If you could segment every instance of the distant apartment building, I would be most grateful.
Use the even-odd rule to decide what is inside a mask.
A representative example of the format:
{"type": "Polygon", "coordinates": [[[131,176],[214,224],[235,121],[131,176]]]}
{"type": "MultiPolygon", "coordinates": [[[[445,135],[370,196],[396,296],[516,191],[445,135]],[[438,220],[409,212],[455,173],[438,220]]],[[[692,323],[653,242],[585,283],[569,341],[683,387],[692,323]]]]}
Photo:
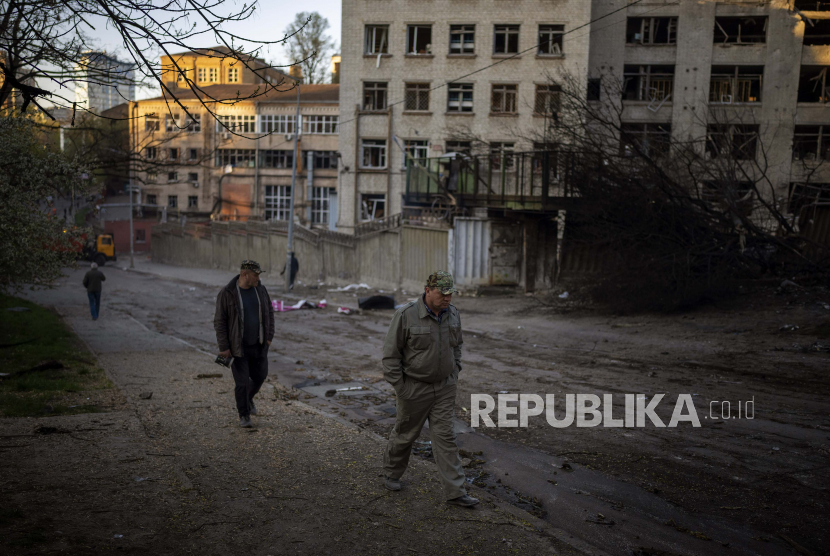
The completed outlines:
{"type": "Polygon", "coordinates": [[[190,116],[164,96],[131,103],[131,142],[140,156],[132,171],[132,181],[141,189],[141,205],[172,215],[225,220],[289,220],[290,210],[292,165],[297,155],[295,214],[299,221],[311,227],[333,227],[336,217],[339,111],[338,85],[301,85],[300,118],[296,117],[297,91],[283,74],[270,70],[220,74],[241,80],[214,84],[210,68],[227,69],[210,56],[189,62],[201,90],[182,88],[176,89],[176,96],[187,108],[190,116]],[[279,89],[262,94],[262,80],[283,81],[279,89]],[[245,100],[230,102],[238,95],[245,100]],[[298,135],[297,150],[293,146],[298,135]]]}
{"type": "Polygon", "coordinates": [[[630,2],[626,0],[593,0],[593,18],[611,14],[592,28],[589,73],[595,100],[602,102],[621,102],[623,127],[632,133],[642,134],[643,141],[669,136],[675,143],[697,140],[709,159],[721,155],[712,146],[728,136],[734,157],[755,162],[763,168],[778,200],[784,200],[805,181],[811,182],[811,188],[824,188],[826,199],[830,202],[830,173],[819,164],[830,159],[830,79],[826,79],[830,64],[830,3],[813,0],[791,0],[716,2],[630,2]],[[622,89],[619,99],[597,98],[618,87],[622,89]]]}
{"type": "Polygon", "coordinates": [[[79,108],[85,108],[97,114],[136,99],[134,63],[123,62],[104,52],[89,51],[83,54],[77,67],[78,79],[75,83],[75,101],[79,108]]]}
{"type": "Polygon", "coordinates": [[[343,122],[339,144],[343,162],[338,229],[352,233],[360,223],[403,212],[406,179],[404,150],[417,159],[449,152],[505,153],[534,150],[534,136],[543,136],[546,118],[551,117],[551,107],[558,100],[555,76],[566,74],[587,85],[590,35],[588,27],[568,33],[591,20],[591,2],[535,0],[508,3],[501,0],[463,1],[435,0],[426,4],[397,0],[379,3],[366,0],[343,1],[342,42],[341,110],[343,122]]]}

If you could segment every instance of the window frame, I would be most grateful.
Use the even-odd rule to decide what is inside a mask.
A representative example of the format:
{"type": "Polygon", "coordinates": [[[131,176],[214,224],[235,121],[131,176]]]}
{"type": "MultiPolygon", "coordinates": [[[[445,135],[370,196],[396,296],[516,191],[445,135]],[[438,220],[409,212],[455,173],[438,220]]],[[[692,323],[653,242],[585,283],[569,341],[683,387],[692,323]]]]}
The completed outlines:
{"type": "Polygon", "coordinates": [[[475,54],[475,24],[450,24],[449,36],[448,55],[453,56],[469,56],[475,54]],[[453,52],[454,36],[459,36],[457,52],[453,52]],[[471,41],[466,40],[469,34],[473,35],[471,41]],[[468,49],[468,44],[470,48],[468,49]]]}
{"type": "Polygon", "coordinates": [[[636,154],[632,144],[639,143],[641,152],[646,156],[654,158],[670,154],[671,144],[671,123],[647,122],[622,122],[620,128],[620,157],[632,157],[636,154]],[[630,143],[632,145],[631,152],[627,150],[630,143]]]}
{"type": "Polygon", "coordinates": [[[627,17],[626,24],[626,45],[649,46],[674,46],[677,44],[678,22],[678,16],[659,16],[651,17],[637,16],[627,17]],[[667,20],[666,42],[655,42],[655,39],[659,32],[657,28],[662,20],[667,20]],[[639,32],[631,33],[632,22],[639,20],[639,32]],[[633,38],[633,42],[629,40],[633,38]]]}
{"type": "MultiPolygon", "coordinates": [[[[408,156],[417,160],[429,158],[430,143],[428,139],[404,139],[404,150],[408,156]]],[[[402,168],[406,168],[408,164],[408,157],[404,155],[402,163],[402,168]]]]}
{"type": "Polygon", "coordinates": [[[405,82],[404,111],[409,112],[429,112],[430,108],[431,84],[420,82],[405,82]],[[423,97],[425,97],[425,107],[421,109],[423,97]],[[410,102],[414,96],[414,103],[410,102]]]}
{"type": "Polygon", "coordinates": [[[174,208],[178,209],[178,196],[177,194],[175,195],[168,195],[168,201],[167,208],[174,208]]]}
{"type": "Polygon", "coordinates": [[[293,134],[296,129],[296,115],[290,114],[262,114],[259,118],[259,132],[273,134],[293,134]]]}
{"type": "Polygon", "coordinates": [[[187,208],[189,209],[194,208],[198,208],[198,196],[190,195],[188,195],[188,201],[187,208]]]}
{"type": "Polygon", "coordinates": [[[160,131],[160,119],[158,114],[145,114],[145,131],[150,133],[160,131]]]}
{"type": "Polygon", "coordinates": [[[387,169],[389,163],[388,156],[388,145],[386,139],[369,139],[361,138],[360,143],[360,169],[377,170],[383,170],[387,169]],[[366,165],[367,157],[372,160],[376,156],[370,153],[377,148],[377,157],[379,164],[375,165],[370,164],[366,165]]]}
{"type": "Polygon", "coordinates": [[[708,124],[707,128],[705,152],[708,159],[712,160],[722,157],[721,146],[728,149],[727,155],[735,160],[746,161],[757,161],[757,151],[760,140],[759,125],[753,124],[708,124]],[[735,136],[751,136],[750,139],[736,145],[735,136]],[[752,141],[752,154],[747,156],[745,146],[752,141]],[[715,141],[713,137],[724,137],[715,141]],[[748,134],[746,130],[751,130],[748,134]]]}
{"type": "Polygon", "coordinates": [[[363,81],[363,97],[362,110],[368,112],[382,112],[388,109],[388,82],[384,81],[363,81]],[[371,107],[367,108],[369,97],[371,93],[371,107]]]}
{"type": "Polygon", "coordinates": [[[456,114],[472,114],[474,109],[474,83],[450,83],[448,87],[446,112],[456,114]],[[457,109],[453,109],[453,102],[457,103],[457,109]],[[464,98],[469,94],[469,100],[464,98]],[[454,101],[453,95],[458,95],[454,101]],[[469,106],[469,109],[464,109],[469,106]]]}
{"type": "Polygon", "coordinates": [[[792,156],[792,160],[806,163],[821,162],[830,160],[830,125],[826,124],[811,124],[806,125],[797,125],[794,127],[792,156]],[[805,149],[798,148],[798,145],[807,143],[803,139],[799,140],[798,138],[815,137],[815,146],[811,149],[812,153],[805,149]],[[816,128],[816,132],[808,132],[806,128],[816,128]]]}
{"type": "Polygon", "coordinates": [[[714,22],[713,44],[743,45],[766,44],[768,31],[769,20],[768,16],[762,16],[716,16],[714,22]],[[763,19],[763,36],[759,35],[749,35],[750,37],[759,38],[761,40],[751,40],[747,41],[741,40],[742,36],[741,24],[740,20],[751,20],[754,19],[763,19]],[[733,35],[729,34],[723,25],[729,23],[725,20],[738,20],[738,33],[734,36],[736,40],[732,40],[733,35]]]}
{"type": "Polygon", "coordinates": [[[432,37],[432,24],[407,24],[406,41],[406,48],[405,52],[406,56],[433,56],[432,48],[433,44],[432,37]],[[427,29],[429,36],[429,42],[423,45],[424,47],[423,52],[418,48],[419,36],[418,38],[419,30],[427,29]]]}
{"type": "Polygon", "coordinates": [[[537,41],[537,56],[544,57],[554,57],[558,58],[564,56],[564,42],[565,24],[541,24],[538,26],[537,41]],[[543,52],[544,47],[552,52],[543,52]],[[558,36],[558,41],[553,38],[558,36]]]}
{"type": "Polygon", "coordinates": [[[303,115],[302,121],[303,134],[316,135],[335,135],[339,134],[339,115],[303,115]]]}
{"type": "Polygon", "coordinates": [[[623,91],[623,101],[630,102],[671,102],[672,98],[676,66],[668,64],[626,64],[624,68],[623,91]],[[627,98],[629,91],[629,82],[633,78],[636,98],[627,98]],[[662,83],[662,89],[658,89],[656,94],[652,97],[653,83],[662,83]],[[671,74],[666,71],[653,71],[654,68],[671,68],[671,74]],[[635,74],[630,68],[638,68],[635,74]]]}
{"type": "Polygon", "coordinates": [[[518,54],[520,50],[520,24],[494,24],[493,37],[493,56],[512,56],[518,54]],[[503,39],[504,43],[504,52],[497,51],[500,33],[504,35],[503,39]],[[515,50],[511,51],[511,39],[515,39],[515,50]]]}
{"type": "Polygon", "coordinates": [[[490,114],[503,115],[518,115],[518,84],[508,84],[496,83],[491,85],[491,93],[490,114]],[[496,105],[498,100],[498,107],[496,105]]]}
{"type": "Polygon", "coordinates": [[[539,116],[552,116],[559,113],[561,109],[561,103],[562,87],[555,84],[536,84],[534,94],[534,109],[533,114],[539,116]],[[547,111],[539,111],[540,105],[545,106],[555,107],[555,110],[547,111]],[[540,103],[541,96],[546,96],[553,100],[547,102],[544,100],[540,103]]]}
{"type": "Polygon", "coordinates": [[[263,199],[264,205],[264,216],[266,221],[276,220],[277,221],[288,221],[290,217],[291,189],[292,185],[266,185],[263,199]]]}
{"type": "Polygon", "coordinates": [[[331,188],[325,187],[312,186],[311,191],[311,224],[324,225],[328,225],[330,214],[331,188]]]}
{"type": "Polygon", "coordinates": [[[386,206],[387,200],[385,194],[362,193],[360,197],[360,204],[361,222],[366,222],[381,219],[386,216],[386,206]],[[372,201],[372,205],[371,214],[369,214],[367,201],[372,201]],[[381,208],[381,215],[377,217],[378,207],[380,204],[381,208]],[[370,216],[369,219],[365,217],[370,216]]]}
{"type": "Polygon", "coordinates": [[[227,73],[227,83],[239,83],[239,68],[235,67],[229,67],[227,73]]]}
{"type": "Polygon", "coordinates": [[[364,27],[364,55],[374,56],[375,55],[389,55],[389,24],[366,24],[364,27]],[[384,31],[380,38],[380,49],[376,50],[378,37],[376,35],[379,30],[384,31]],[[371,49],[370,46],[370,32],[372,36],[371,49]]]}
{"type": "Polygon", "coordinates": [[[731,65],[723,66],[713,65],[711,69],[710,77],[709,104],[760,104],[763,100],[764,66],[744,65],[731,65]],[[747,97],[751,98],[752,85],[757,79],[757,100],[735,100],[737,90],[738,95],[748,91],[747,97]],[[761,73],[740,73],[745,72],[751,68],[755,69],[760,68],[761,73]],[[730,97],[729,103],[722,100],[726,96],[730,97]],[[732,69],[730,73],[725,73],[726,68],[732,69]],[[725,94],[724,90],[730,91],[725,94]]]}

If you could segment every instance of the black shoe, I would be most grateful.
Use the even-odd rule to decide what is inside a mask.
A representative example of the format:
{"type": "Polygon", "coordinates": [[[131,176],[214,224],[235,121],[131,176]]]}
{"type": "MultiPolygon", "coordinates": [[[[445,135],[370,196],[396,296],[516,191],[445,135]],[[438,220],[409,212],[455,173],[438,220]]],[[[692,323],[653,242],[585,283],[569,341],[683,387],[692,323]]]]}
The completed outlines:
{"type": "Polygon", "coordinates": [[[479,500],[468,495],[464,495],[453,499],[447,500],[448,504],[456,505],[464,507],[471,507],[479,504],[479,500]]]}
{"type": "Polygon", "coordinates": [[[252,399],[250,402],[249,400],[250,415],[257,415],[257,409],[252,399]]]}
{"type": "Polygon", "coordinates": [[[400,491],[402,487],[399,479],[394,479],[387,476],[385,478],[384,485],[387,490],[394,491],[400,491]]]}
{"type": "Polygon", "coordinates": [[[246,416],[244,417],[240,417],[240,427],[247,428],[248,428],[252,427],[252,423],[250,417],[246,416]]]}

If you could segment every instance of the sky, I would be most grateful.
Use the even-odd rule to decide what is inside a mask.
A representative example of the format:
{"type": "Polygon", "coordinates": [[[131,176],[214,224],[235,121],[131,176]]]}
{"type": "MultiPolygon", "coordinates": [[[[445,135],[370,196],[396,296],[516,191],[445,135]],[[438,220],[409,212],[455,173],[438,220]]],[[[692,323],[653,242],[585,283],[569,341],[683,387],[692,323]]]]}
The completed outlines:
{"type": "MultiPolygon", "coordinates": [[[[327,34],[334,39],[338,48],[340,44],[341,24],[341,0],[305,0],[301,2],[282,0],[259,0],[254,16],[244,22],[228,25],[223,28],[237,35],[256,40],[272,41],[281,39],[284,35],[285,27],[294,20],[295,14],[300,11],[317,12],[329,21],[330,27],[327,34]]],[[[92,34],[96,39],[96,47],[126,61],[130,60],[123,47],[120,35],[114,30],[93,22],[97,30],[92,34]]],[[[273,45],[263,49],[261,56],[270,62],[277,64],[288,63],[287,53],[281,45],[273,45]]],[[[138,99],[155,97],[159,94],[158,89],[138,88],[137,93],[138,99]]],[[[205,35],[206,44],[195,44],[192,46],[207,47],[218,45],[211,35],[205,35]]],[[[243,2],[228,1],[229,10],[239,9],[243,2]]],[[[39,86],[48,85],[39,81],[39,86]]]]}

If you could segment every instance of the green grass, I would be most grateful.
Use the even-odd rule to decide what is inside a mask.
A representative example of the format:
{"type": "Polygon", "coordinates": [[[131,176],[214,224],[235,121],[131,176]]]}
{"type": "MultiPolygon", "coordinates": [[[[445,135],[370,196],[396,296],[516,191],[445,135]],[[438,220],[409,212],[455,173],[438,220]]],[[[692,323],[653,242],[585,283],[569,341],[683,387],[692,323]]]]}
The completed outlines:
{"type": "Polygon", "coordinates": [[[113,386],[83,344],[56,314],[47,309],[22,299],[0,294],[0,357],[3,361],[3,371],[11,376],[0,378],[0,415],[11,416],[53,415],[100,411],[95,405],[74,403],[74,408],[63,400],[70,394],[110,388],[113,386]],[[21,373],[47,361],[60,361],[65,368],[28,373],[21,373]],[[17,312],[7,311],[11,307],[27,307],[29,311],[17,312]]]}

